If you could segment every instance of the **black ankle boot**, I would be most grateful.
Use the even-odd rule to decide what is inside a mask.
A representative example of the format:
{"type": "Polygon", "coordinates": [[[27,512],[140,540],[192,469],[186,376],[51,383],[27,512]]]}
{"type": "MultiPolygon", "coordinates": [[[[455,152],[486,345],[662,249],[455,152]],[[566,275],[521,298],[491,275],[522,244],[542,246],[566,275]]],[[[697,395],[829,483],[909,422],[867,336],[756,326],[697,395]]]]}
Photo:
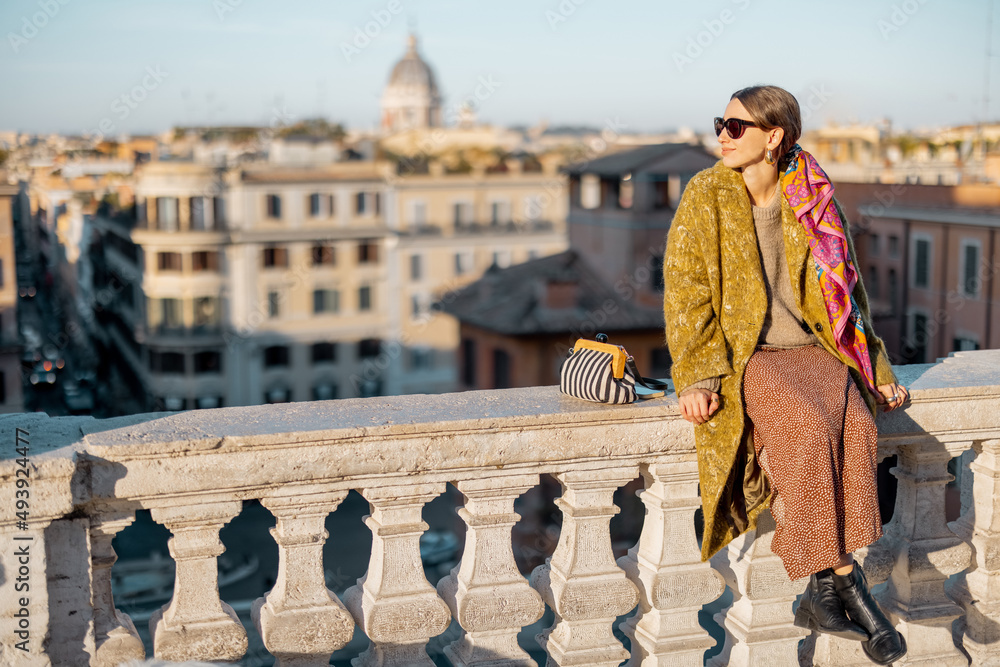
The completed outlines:
{"type": "Polygon", "coordinates": [[[808,586],[799,604],[794,621],[796,626],[812,629],[854,641],[868,641],[868,634],[862,627],[850,620],[847,616],[843,602],[838,594],[833,582],[831,569],[827,569],[811,575],[808,586]]]}
{"type": "Polygon", "coordinates": [[[857,563],[849,574],[843,575],[833,574],[831,578],[838,593],[843,601],[848,617],[865,629],[869,637],[867,641],[862,642],[862,648],[870,660],[881,665],[887,665],[900,658],[906,653],[906,645],[902,635],[897,632],[870,593],[865,576],[857,563]]]}

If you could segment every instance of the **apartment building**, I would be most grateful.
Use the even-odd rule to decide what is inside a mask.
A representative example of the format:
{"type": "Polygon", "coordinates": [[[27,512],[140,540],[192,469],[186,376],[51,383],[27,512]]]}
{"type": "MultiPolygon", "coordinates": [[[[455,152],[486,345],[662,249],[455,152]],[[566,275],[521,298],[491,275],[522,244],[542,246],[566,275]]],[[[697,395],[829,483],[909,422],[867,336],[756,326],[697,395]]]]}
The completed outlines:
{"type": "Polygon", "coordinates": [[[489,167],[478,165],[463,172],[449,173],[440,162],[432,162],[424,173],[408,173],[405,169],[389,181],[393,213],[390,224],[398,236],[396,290],[400,341],[399,393],[432,393],[455,390],[458,382],[456,353],[460,342],[459,325],[455,318],[431,305],[453,301],[459,289],[482,276],[491,267],[503,268],[566,250],[566,176],[558,172],[558,161],[509,158],[489,167]]]}
{"type": "Polygon", "coordinates": [[[1000,264],[1000,248],[997,237],[1000,230],[1000,187],[989,185],[938,186],[914,185],[842,184],[837,187],[837,197],[845,206],[855,239],[859,267],[871,301],[876,332],[885,340],[888,352],[895,363],[929,363],[953,351],[1000,348],[1000,313],[995,306],[1000,294],[996,273],[1000,264]]]}
{"type": "Polygon", "coordinates": [[[144,165],[136,177],[136,219],[134,223],[98,218],[94,225],[100,240],[95,258],[95,305],[106,324],[111,346],[120,352],[152,407],[171,410],[323,399],[384,393],[384,373],[364,373],[364,363],[380,356],[388,327],[388,236],[382,202],[383,182],[371,164],[344,163],[313,169],[276,168],[268,165],[225,171],[191,163],[158,162],[144,165]]]}
{"type": "Polygon", "coordinates": [[[502,166],[450,173],[440,164],[429,165],[425,173],[408,173],[389,162],[349,161],[302,167],[261,163],[230,170],[192,162],[152,162],[138,167],[135,184],[136,217],[97,216],[91,224],[97,236],[90,253],[94,278],[93,301],[110,349],[118,351],[130,371],[136,391],[147,397],[148,408],[171,410],[389,394],[451,391],[457,383],[458,322],[430,307],[455,288],[481,276],[491,265],[504,266],[565,249],[564,180],[554,163],[507,161],[502,166]]]}
{"type": "Polygon", "coordinates": [[[597,333],[607,333],[615,344],[624,345],[635,358],[642,374],[665,377],[671,364],[663,333],[662,266],[666,237],[686,182],[697,172],[715,163],[716,159],[697,144],[669,143],[638,147],[565,167],[568,183],[564,198],[570,247],[564,253],[505,268],[496,268],[443,304],[461,323],[460,386],[469,390],[557,383],[565,353],[578,337],[593,339],[597,333]]]}
{"type": "Polygon", "coordinates": [[[6,179],[0,179],[0,413],[18,413],[24,411],[24,404],[20,358],[22,347],[18,327],[18,292],[14,228],[14,208],[17,203],[19,186],[6,184],[6,179]]]}

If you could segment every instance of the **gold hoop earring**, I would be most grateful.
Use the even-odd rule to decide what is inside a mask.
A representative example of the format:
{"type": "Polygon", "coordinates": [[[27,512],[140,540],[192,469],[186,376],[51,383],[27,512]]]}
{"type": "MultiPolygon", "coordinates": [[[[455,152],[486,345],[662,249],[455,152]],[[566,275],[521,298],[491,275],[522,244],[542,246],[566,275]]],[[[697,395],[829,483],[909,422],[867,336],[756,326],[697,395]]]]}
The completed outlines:
{"type": "Polygon", "coordinates": [[[772,149],[766,149],[764,155],[764,159],[767,164],[771,165],[775,163],[775,160],[772,149]]]}

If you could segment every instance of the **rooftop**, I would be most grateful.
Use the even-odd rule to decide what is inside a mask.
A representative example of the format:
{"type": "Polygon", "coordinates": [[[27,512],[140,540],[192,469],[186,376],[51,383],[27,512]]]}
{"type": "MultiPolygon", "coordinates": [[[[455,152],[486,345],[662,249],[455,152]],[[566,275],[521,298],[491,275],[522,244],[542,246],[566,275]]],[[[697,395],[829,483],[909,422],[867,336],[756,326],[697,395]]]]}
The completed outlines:
{"type": "Polygon", "coordinates": [[[570,174],[594,174],[602,176],[620,176],[626,173],[635,172],[672,174],[688,172],[695,173],[711,166],[717,162],[717,158],[709,153],[699,145],[682,143],[666,143],[645,146],[570,165],[563,170],[570,174]]]}
{"type": "Polygon", "coordinates": [[[570,332],[574,326],[594,312],[615,313],[601,328],[608,331],[659,329],[663,327],[662,309],[643,307],[617,293],[575,250],[569,250],[558,254],[533,260],[503,269],[491,267],[481,279],[448,296],[439,306],[464,323],[506,335],[556,334],[570,332]],[[554,304],[549,291],[554,288],[565,290],[554,304]]]}

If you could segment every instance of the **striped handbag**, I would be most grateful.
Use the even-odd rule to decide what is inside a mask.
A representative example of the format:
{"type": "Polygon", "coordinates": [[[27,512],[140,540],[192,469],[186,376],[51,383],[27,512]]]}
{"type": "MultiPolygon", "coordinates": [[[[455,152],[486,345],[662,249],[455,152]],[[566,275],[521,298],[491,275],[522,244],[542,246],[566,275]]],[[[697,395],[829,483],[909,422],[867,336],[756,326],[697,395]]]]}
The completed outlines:
{"type": "Polygon", "coordinates": [[[560,373],[560,391],[568,395],[595,402],[615,404],[633,403],[640,395],[644,398],[663,396],[669,387],[667,382],[642,377],[637,370],[634,360],[621,345],[608,344],[606,334],[598,334],[595,341],[579,338],[563,363],[560,373]],[[647,390],[637,390],[637,384],[647,390]]]}

